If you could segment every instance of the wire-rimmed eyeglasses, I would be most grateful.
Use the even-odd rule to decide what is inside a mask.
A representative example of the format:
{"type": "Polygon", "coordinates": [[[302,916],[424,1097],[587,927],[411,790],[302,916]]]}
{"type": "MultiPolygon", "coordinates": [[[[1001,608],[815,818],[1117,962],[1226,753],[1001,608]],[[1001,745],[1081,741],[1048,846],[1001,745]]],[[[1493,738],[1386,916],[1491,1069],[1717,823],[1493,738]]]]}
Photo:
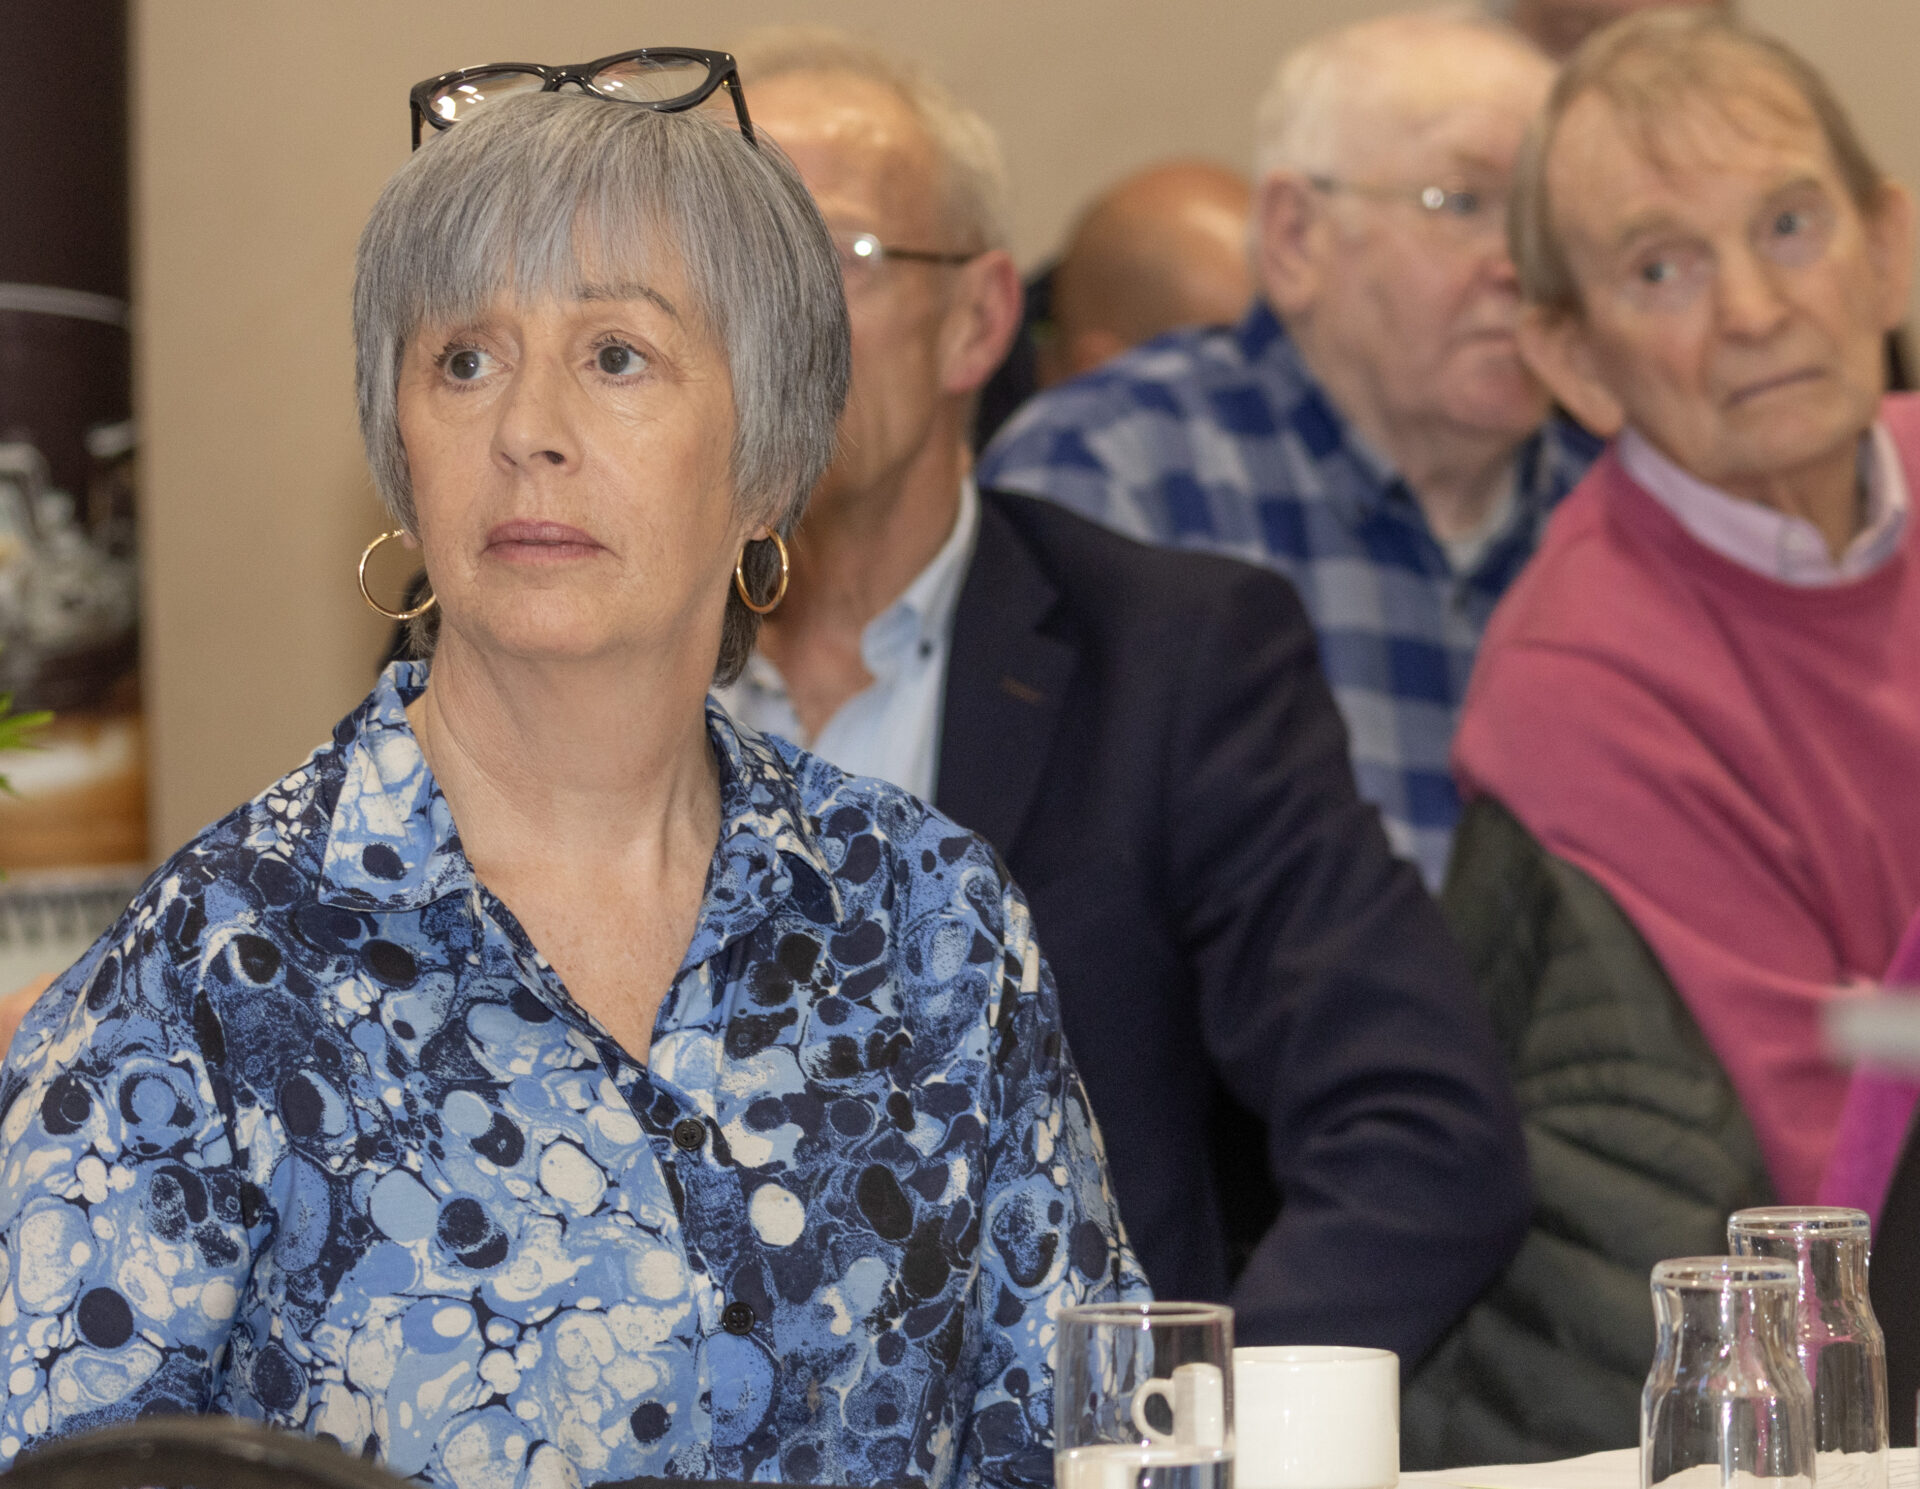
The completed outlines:
{"type": "Polygon", "coordinates": [[[409,94],[413,149],[420,148],[424,124],[443,131],[492,102],[526,93],[555,91],[570,85],[596,97],[634,104],[660,112],[677,112],[697,108],[723,86],[728,92],[744,139],[758,145],[744,100],[736,61],[729,53],[682,47],[656,47],[628,51],[581,64],[556,67],[530,63],[501,63],[457,69],[415,84],[409,94]]]}
{"type": "Polygon", "coordinates": [[[978,252],[955,252],[918,249],[886,244],[876,234],[869,232],[850,232],[834,229],[831,235],[846,286],[851,290],[874,278],[887,261],[898,261],[951,266],[963,265],[980,256],[978,252]]]}
{"type": "Polygon", "coordinates": [[[1377,200],[1402,202],[1418,207],[1429,219],[1471,232],[1505,228],[1507,197],[1501,192],[1470,187],[1448,187],[1437,185],[1410,187],[1384,186],[1353,182],[1327,175],[1313,175],[1306,179],[1315,190],[1331,194],[1344,194],[1377,200]]]}

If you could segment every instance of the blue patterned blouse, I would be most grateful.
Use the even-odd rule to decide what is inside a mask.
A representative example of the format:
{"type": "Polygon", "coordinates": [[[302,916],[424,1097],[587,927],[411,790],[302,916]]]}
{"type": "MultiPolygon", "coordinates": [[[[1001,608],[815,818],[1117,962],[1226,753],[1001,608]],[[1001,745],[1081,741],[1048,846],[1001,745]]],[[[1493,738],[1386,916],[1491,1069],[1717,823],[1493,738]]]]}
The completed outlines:
{"type": "Polygon", "coordinates": [[[659,1014],[647,1065],[636,1063],[571,999],[508,910],[477,881],[402,711],[426,682],[421,664],[398,664],[310,761],[194,840],[155,875],[121,919],[32,1011],[0,1078],[0,1340],[7,1380],[0,1453],[151,1410],[225,1411],[331,1436],[406,1473],[464,1489],[531,1489],[657,1475],[970,1486],[1051,1481],[1051,1336],[1063,1305],[1145,1291],[1118,1227],[1097,1138],[1023,901],[988,848],[908,795],[740,729],[710,708],[724,819],[696,932],[659,1014]]]}

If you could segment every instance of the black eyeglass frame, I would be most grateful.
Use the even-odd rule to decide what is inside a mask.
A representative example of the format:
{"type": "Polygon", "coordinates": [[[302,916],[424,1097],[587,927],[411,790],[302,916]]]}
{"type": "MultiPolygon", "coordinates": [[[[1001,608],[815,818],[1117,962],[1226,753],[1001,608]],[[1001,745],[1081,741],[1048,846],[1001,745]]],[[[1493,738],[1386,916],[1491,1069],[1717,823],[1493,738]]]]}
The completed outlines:
{"type": "Polygon", "coordinates": [[[684,47],[652,47],[626,51],[584,63],[557,67],[532,63],[507,62],[460,68],[417,83],[409,92],[413,150],[421,147],[423,120],[439,132],[453,127],[457,121],[442,118],[428,107],[435,95],[468,79],[505,73],[521,73],[542,78],[541,92],[557,91],[571,83],[589,95],[663,112],[679,112],[698,107],[724,85],[730,94],[742,136],[757,148],[757,138],[746,107],[737,61],[730,53],[684,47]],[[705,82],[688,92],[665,100],[644,100],[606,95],[592,85],[592,76],[623,61],[694,60],[709,68],[705,82]]]}

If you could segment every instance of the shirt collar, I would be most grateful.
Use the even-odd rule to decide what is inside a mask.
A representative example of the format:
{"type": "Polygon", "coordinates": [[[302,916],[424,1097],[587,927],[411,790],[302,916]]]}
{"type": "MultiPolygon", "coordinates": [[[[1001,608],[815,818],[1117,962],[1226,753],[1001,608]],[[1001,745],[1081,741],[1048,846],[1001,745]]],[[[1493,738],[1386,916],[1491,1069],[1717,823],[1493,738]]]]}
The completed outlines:
{"type": "Polygon", "coordinates": [[[320,899],[351,909],[369,911],[418,909],[440,897],[472,888],[474,879],[446,803],[427,766],[404,711],[424,690],[429,669],[426,662],[395,662],[387,668],[366,700],[335,731],[341,774],[322,859],[320,899]]]}
{"type": "MultiPolygon", "coordinates": [[[[981,518],[981,504],[976,483],[970,474],[962,479],[958,511],[953,529],[937,554],[893,603],[869,621],[861,632],[862,662],[875,679],[892,678],[923,648],[942,648],[949,637],[957,603],[976,548],[981,518]]],[[[783,699],[787,696],[785,680],[771,661],[755,649],[736,687],[770,698],[783,699]]]]}
{"type": "Polygon", "coordinates": [[[1633,428],[1622,432],[1618,455],[1628,474],[1666,508],[1696,540],[1741,567],[1787,584],[1802,587],[1832,586],[1861,578],[1879,568],[1899,550],[1911,504],[1905,474],[1890,435],[1878,421],[1862,439],[1859,458],[1866,499],[1866,522],[1836,563],[1812,522],[1731,495],[1699,479],[1671,461],[1633,428]]]}
{"type": "Polygon", "coordinates": [[[710,695],[705,706],[708,732],[719,768],[722,824],[697,926],[683,963],[683,970],[716,956],[721,947],[764,921],[775,905],[796,897],[818,911],[812,918],[838,924],[847,916],[832,867],[802,798],[796,773],[788,759],[768,738],[737,724],[710,695]]]}
{"type": "Polygon", "coordinates": [[[1257,363],[1274,351],[1277,343],[1283,343],[1285,354],[1297,361],[1297,353],[1292,349],[1291,341],[1278,317],[1264,299],[1257,297],[1233,333],[1243,357],[1250,363],[1257,363]]]}
{"type": "Polygon", "coordinates": [[[975,547],[980,521],[980,498],[971,474],[963,478],[954,526],[940,550],[891,606],[872,619],[862,631],[862,661],[876,678],[891,675],[917,654],[930,656],[932,649],[944,646],[975,547]]]}
{"type": "Polygon", "coordinates": [[[1474,574],[1498,541],[1513,525],[1520,502],[1520,473],[1517,463],[1509,466],[1502,479],[1500,487],[1487,511],[1473,530],[1450,539],[1439,539],[1440,545],[1455,575],[1474,574]]]}
{"type": "MultiPolygon", "coordinates": [[[[426,687],[428,663],[396,662],[384,672],[372,693],[335,733],[340,757],[340,789],[329,819],[318,894],[324,902],[366,912],[414,911],[450,894],[471,892],[477,884],[446,803],[406,719],[405,709],[426,687]]],[[[727,942],[763,921],[771,905],[796,895],[827,905],[836,924],[845,914],[831,865],[804,809],[793,767],[767,739],[736,724],[709,698],[706,708],[708,734],[718,766],[722,825],[687,966],[708,959],[727,942]]]]}

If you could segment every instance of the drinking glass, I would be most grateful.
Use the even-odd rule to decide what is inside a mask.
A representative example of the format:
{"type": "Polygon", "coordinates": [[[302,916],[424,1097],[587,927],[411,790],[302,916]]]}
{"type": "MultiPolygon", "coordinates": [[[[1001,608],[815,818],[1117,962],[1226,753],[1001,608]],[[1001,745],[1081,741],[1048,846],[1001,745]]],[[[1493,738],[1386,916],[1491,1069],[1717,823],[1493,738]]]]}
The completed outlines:
{"type": "Polygon", "coordinates": [[[1058,1489],[1229,1489],[1234,1446],[1232,1418],[1232,1310],[1219,1305],[1157,1302],[1076,1306],[1062,1311],[1055,1356],[1055,1463],[1058,1489]]]}
{"type": "Polygon", "coordinates": [[[1722,1256],[1664,1260],[1652,1270],[1651,1284],[1658,1332],[1656,1352],[1641,1403],[1641,1489],[1671,1482],[1671,1489],[1813,1489],[1815,1468],[1812,1395],[1794,1348],[1798,1273],[1793,1263],[1777,1259],[1722,1256]]]}
{"type": "Polygon", "coordinates": [[[1887,1489],[1889,1421],[1884,1337],[1871,1308],[1868,1292],[1870,1220],[1864,1211],[1836,1207],[1784,1206],[1739,1210],[1728,1221],[1729,1250],[1737,1255],[1781,1258],[1797,1266],[1797,1352],[1812,1389],[1818,1474],[1822,1489],[1887,1489]]]}

